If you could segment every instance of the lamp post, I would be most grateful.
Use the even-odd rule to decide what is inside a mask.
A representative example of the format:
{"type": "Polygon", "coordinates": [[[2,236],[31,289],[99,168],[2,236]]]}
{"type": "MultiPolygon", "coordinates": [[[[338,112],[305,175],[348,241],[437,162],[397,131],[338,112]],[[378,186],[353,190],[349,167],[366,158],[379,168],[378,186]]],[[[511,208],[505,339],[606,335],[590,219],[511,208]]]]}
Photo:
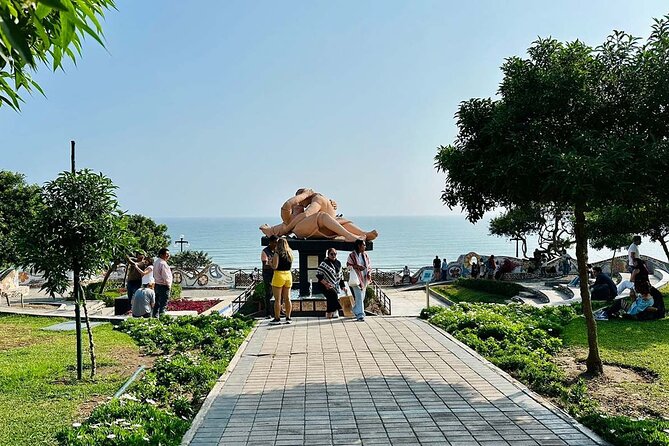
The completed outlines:
{"type": "Polygon", "coordinates": [[[184,244],[189,246],[189,242],[188,241],[184,239],[184,234],[180,235],[180,239],[174,242],[175,245],[179,245],[180,247],[180,252],[183,252],[183,248],[184,244]]]}
{"type": "Polygon", "coordinates": [[[515,241],[516,243],[516,253],[515,257],[518,258],[519,254],[518,249],[518,242],[522,240],[523,239],[519,237],[515,237],[510,239],[511,241],[515,241]]]}

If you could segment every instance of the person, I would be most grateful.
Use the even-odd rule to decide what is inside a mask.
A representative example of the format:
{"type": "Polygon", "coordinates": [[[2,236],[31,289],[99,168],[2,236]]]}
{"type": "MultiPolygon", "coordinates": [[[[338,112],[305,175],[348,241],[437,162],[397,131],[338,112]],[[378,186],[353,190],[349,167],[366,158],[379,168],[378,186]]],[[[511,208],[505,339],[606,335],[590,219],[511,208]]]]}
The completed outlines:
{"type": "Polygon", "coordinates": [[[486,262],[486,278],[491,279],[495,278],[494,277],[495,272],[497,268],[497,264],[494,255],[490,255],[487,261],[486,262]]]}
{"type": "Polygon", "coordinates": [[[155,293],[153,289],[151,289],[149,284],[143,284],[135,293],[132,300],[132,316],[138,318],[150,318],[152,314],[156,301],[155,293]]]}
{"type": "Polygon", "coordinates": [[[598,311],[595,315],[597,320],[606,320],[620,313],[623,317],[641,320],[659,319],[665,316],[665,308],[662,293],[647,282],[640,282],[635,295],[630,294],[634,299],[631,304],[623,298],[615,300],[613,305],[598,311]]]}
{"type": "Polygon", "coordinates": [[[378,236],[378,232],[374,230],[368,232],[364,231],[336,212],[337,206],[336,202],[308,188],[297,189],[295,196],[287,200],[281,208],[282,223],[274,226],[263,224],[259,229],[268,237],[272,235],[283,236],[293,233],[298,237],[320,239],[340,238],[352,242],[358,239],[373,240],[378,236]]]}
{"type": "Polygon", "coordinates": [[[358,321],[364,321],[365,316],[364,307],[364,299],[367,286],[371,280],[371,266],[368,254],[366,252],[366,244],[364,240],[357,240],[354,245],[354,250],[349,255],[347,261],[347,266],[349,269],[351,278],[349,284],[351,291],[355,299],[355,304],[353,310],[355,316],[358,321]]]}
{"type": "Polygon", "coordinates": [[[565,249],[562,251],[561,260],[561,264],[562,274],[566,276],[570,274],[571,268],[571,260],[572,260],[570,256],[565,249]]]}
{"type": "Polygon", "coordinates": [[[137,253],[134,260],[128,256],[128,268],[126,286],[128,299],[131,301],[136,291],[141,287],[143,271],[146,265],[143,253],[137,253]]]}
{"type": "Polygon", "coordinates": [[[405,267],[403,269],[403,273],[402,282],[408,281],[410,284],[411,280],[411,272],[408,266],[406,264],[405,267]]]}
{"type": "Polygon", "coordinates": [[[592,268],[596,275],[595,281],[591,289],[591,300],[598,300],[609,301],[614,299],[618,295],[616,286],[612,279],[606,274],[602,272],[602,267],[596,266],[592,268]]]}
{"type": "Polygon", "coordinates": [[[153,271],[153,267],[154,259],[151,257],[145,257],[145,262],[146,266],[142,273],[142,286],[145,285],[150,286],[151,289],[153,289],[155,282],[153,271]]]}
{"type": "Polygon", "coordinates": [[[445,257],[442,259],[441,268],[441,277],[440,275],[441,280],[447,280],[448,276],[448,263],[445,257]]]}
{"type": "Polygon", "coordinates": [[[261,253],[262,271],[262,275],[264,286],[264,294],[265,316],[269,318],[273,313],[270,305],[272,294],[272,286],[271,284],[274,271],[272,267],[272,257],[274,256],[274,252],[276,248],[278,237],[274,235],[269,237],[268,246],[263,249],[261,253]]]}
{"type": "Polygon", "coordinates": [[[634,258],[634,268],[631,273],[630,280],[626,280],[622,281],[618,284],[617,291],[618,296],[626,289],[636,289],[638,284],[642,282],[646,282],[650,283],[649,274],[650,274],[645,261],[639,258],[634,258]]]}
{"type": "Polygon", "coordinates": [[[343,285],[342,268],[341,262],[337,258],[337,252],[333,247],[327,250],[327,256],[319,265],[316,277],[324,289],[323,293],[326,298],[327,303],[326,316],[329,319],[338,317],[338,312],[341,308],[339,301],[339,294],[343,285]]]}
{"type": "Polygon", "coordinates": [[[477,279],[480,273],[480,265],[477,258],[476,257],[472,257],[470,265],[471,267],[471,276],[473,279],[477,279]]]}
{"type": "Polygon", "coordinates": [[[641,244],[641,236],[635,235],[631,244],[628,249],[628,272],[632,273],[635,267],[634,259],[640,258],[640,254],[638,246],[641,244]]]}
{"type": "Polygon", "coordinates": [[[270,323],[275,324],[280,323],[281,307],[282,300],[284,304],[286,317],[285,324],[291,324],[292,303],[290,298],[290,294],[292,287],[292,274],[291,269],[294,256],[286,238],[279,238],[277,241],[276,250],[271,260],[274,272],[271,284],[275,301],[274,308],[274,318],[270,323]]]}
{"type": "Polygon", "coordinates": [[[441,261],[438,256],[435,256],[435,258],[433,261],[433,280],[435,281],[439,281],[441,276],[440,272],[441,266],[441,261]]]}
{"type": "Polygon", "coordinates": [[[158,257],[154,263],[153,268],[153,273],[155,281],[155,295],[156,303],[153,308],[153,317],[159,317],[164,315],[169,298],[173,279],[171,269],[167,262],[170,257],[170,251],[166,248],[161,248],[158,253],[158,257]]]}

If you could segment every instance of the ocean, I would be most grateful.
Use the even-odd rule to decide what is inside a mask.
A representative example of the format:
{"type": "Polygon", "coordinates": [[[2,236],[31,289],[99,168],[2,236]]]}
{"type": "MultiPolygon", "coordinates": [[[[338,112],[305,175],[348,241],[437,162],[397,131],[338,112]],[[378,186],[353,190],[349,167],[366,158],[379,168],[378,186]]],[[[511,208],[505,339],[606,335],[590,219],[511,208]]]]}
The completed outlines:
{"type": "MultiPolygon", "coordinates": [[[[460,255],[473,251],[481,255],[515,256],[516,243],[505,238],[488,235],[489,217],[475,224],[469,223],[462,214],[443,216],[354,217],[348,217],[357,225],[365,231],[376,229],[380,234],[374,242],[374,249],[369,254],[374,268],[400,270],[406,264],[412,269],[431,265],[435,255],[453,262],[460,255]]],[[[247,269],[259,266],[261,233],[258,228],[262,223],[277,224],[278,218],[249,217],[241,218],[167,218],[155,218],[158,223],[166,224],[172,240],[171,252],[179,252],[179,246],[173,243],[182,236],[190,243],[184,249],[206,251],[223,268],[238,268],[247,269]]],[[[641,254],[652,256],[662,260],[667,260],[660,246],[645,240],[640,247],[641,254]]],[[[606,250],[598,251],[590,249],[589,260],[594,261],[610,258],[612,253],[606,250]]],[[[528,240],[528,255],[536,248],[536,240],[528,240]]],[[[575,256],[572,248],[571,256],[575,256]]]]}

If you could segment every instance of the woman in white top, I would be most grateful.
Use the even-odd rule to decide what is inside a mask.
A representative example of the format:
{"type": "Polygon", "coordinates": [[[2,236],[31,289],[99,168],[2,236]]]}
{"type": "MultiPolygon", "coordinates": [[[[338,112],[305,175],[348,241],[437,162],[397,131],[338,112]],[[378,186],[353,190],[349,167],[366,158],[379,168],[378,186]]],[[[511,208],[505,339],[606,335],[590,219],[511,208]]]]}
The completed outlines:
{"type": "Polygon", "coordinates": [[[155,283],[153,272],[153,258],[147,256],[146,261],[146,266],[142,273],[142,285],[146,285],[152,288],[155,283]]]}
{"type": "Polygon", "coordinates": [[[153,272],[153,258],[147,256],[140,265],[128,258],[129,261],[133,266],[142,276],[141,281],[142,285],[146,285],[152,288],[155,282],[153,272]]]}

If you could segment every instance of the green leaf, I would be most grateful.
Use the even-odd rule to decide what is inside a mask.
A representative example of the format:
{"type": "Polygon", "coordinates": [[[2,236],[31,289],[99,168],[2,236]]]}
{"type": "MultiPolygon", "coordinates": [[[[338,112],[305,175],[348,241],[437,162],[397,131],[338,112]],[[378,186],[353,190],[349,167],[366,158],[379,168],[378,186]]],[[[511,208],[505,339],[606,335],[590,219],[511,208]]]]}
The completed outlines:
{"type": "Polygon", "coordinates": [[[13,49],[16,50],[25,63],[34,68],[34,59],[30,50],[26,37],[27,37],[11,18],[0,14],[0,29],[6,36],[13,49]]]}
{"type": "Polygon", "coordinates": [[[65,3],[61,0],[38,0],[38,3],[43,4],[55,9],[62,11],[67,11],[69,10],[65,3]]]}

